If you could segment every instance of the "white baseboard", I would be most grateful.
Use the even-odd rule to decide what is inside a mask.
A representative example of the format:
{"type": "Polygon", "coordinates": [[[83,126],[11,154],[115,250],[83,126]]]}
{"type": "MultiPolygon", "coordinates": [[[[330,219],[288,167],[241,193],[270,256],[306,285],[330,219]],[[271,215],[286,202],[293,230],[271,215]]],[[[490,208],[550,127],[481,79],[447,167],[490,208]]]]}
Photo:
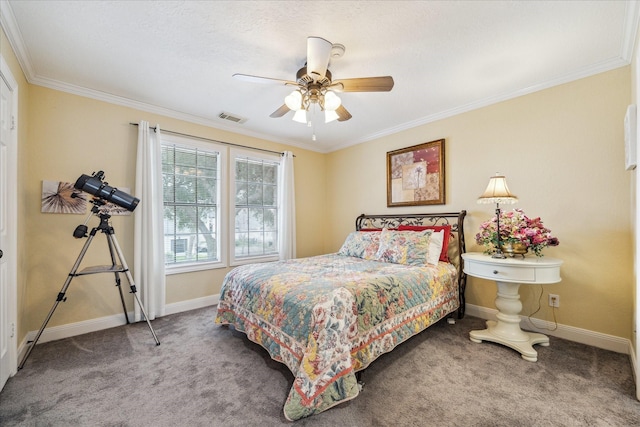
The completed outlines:
{"type": "Polygon", "coordinates": [[[219,300],[219,294],[213,295],[179,302],[166,305],[165,308],[165,315],[168,315],[206,307],[218,304],[219,300]]]}
{"type": "MultiPolygon", "coordinates": [[[[542,333],[612,351],[630,355],[635,374],[637,368],[631,341],[627,339],[575,327],[559,324],[554,331],[547,330],[555,327],[554,323],[534,318],[535,325],[525,316],[521,316],[521,328],[542,333]]],[[[44,329],[38,343],[43,343],[119,326],[127,324],[123,314],[119,314],[44,329]]],[[[214,305],[219,302],[219,294],[194,299],[165,305],[165,315],[176,314],[182,312],[214,305]]],[[[466,314],[483,319],[490,320],[496,320],[497,310],[470,304],[466,304],[466,314]]],[[[35,338],[37,331],[30,331],[20,345],[18,351],[18,360],[22,360],[23,355],[27,348],[27,344],[35,338]]],[[[133,313],[129,313],[129,319],[133,318],[133,313]]]]}
{"type": "MultiPolygon", "coordinates": [[[[115,327],[125,325],[126,321],[124,314],[120,314],[93,319],[47,328],[46,327],[38,341],[38,344],[70,337],[115,327]]],[[[218,304],[219,298],[219,294],[165,305],[165,315],[173,314],[214,305],[218,304]]],[[[18,360],[21,361],[28,348],[28,343],[34,340],[38,331],[29,331],[21,343],[18,349],[18,360]]],[[[134,315],[133,312],[128,312],[129,319],[133,319],[134,315]]]]}
{"type": "MultiPolygon", "coordinates": [[[[632,344],[630,340],[610,335],[579,328],[566,325],[558,324],[556,329],[554,323],[539,319],[533,319],[534,324],[529,320],[527,316],[521,316],[521,320],[520,325],[522,329],[542,333],[549,336],[553,336],[623,354],[631,354],[632,348],[632,344]]],[[[470,304],[466,304],[466,314],[488,320],[495,320],[498,310],[470,304]]]]}

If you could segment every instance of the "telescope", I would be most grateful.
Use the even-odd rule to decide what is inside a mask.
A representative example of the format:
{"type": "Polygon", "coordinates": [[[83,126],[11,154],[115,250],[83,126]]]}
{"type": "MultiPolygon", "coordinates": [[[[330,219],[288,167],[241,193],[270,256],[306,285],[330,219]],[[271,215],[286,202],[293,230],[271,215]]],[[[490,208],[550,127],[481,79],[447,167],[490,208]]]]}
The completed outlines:
{"type": "Polygon", "coordinates": [[[140,200],[137,198],[113,187],[110,187],[107,183],[103,181],[104,175],[104,171],[99,171],[91,176],[84,174],[79,177],[74,185],[74,188],[88,193],[100,199],[102,199],[115,204],[131,212],[134,211],[140,200]]]}
{"type": "MultiPolygon", "coordinates": [[[[100,171],[89,176],[84,174],[79,177],[74,185],[75,188],[95,196],[92,200],[93,206],[84,224],[77,226],[73,234],[76,239],[88,237],[54,304],[27,351],[17,369],[22,369],[27,359],[37,343],[60,302],[66,301],[66,292],[73,278],[84,275],[102,273],[114,273],[127,325],[130,323],[120,280],[120,274],[124,273],[129,283],[131,291],[154,338],[156,345],[161,345],[138,295],[133,278],[124,258],[122,251],[115,237],[115,232],[109,221],[111,217],[110,213],[100,211],[100,207],[110,202],[129,211],[133,212],[140,200],[116,188],[110,187],[104,180],[104,171],[100,171]],[[108,247],[111,258],[111,265],[88,267],[79,272],[78,269],[93,239],[100,230],[107,238],[108,247]],[[87,223],[94,214],[100,218],[100,224],[94,228],[87,235],[87,223]]],[[[79,193],[73,193],[71,197],[78,197],[79,193]]]]}

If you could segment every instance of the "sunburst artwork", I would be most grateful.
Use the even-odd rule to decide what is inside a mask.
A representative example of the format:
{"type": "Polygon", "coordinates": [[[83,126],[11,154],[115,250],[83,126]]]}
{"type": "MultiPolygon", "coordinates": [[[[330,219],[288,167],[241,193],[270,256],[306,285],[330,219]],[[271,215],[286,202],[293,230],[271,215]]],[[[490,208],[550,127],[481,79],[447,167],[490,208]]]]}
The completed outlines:
{"type": "Polygon", "coordinates": [[[66,182],[42,180],[42,189],[41,212],[46,213],[84,214],[87,210],[87,200],[84,193],[75,189],[72,183],[66,182]]]}

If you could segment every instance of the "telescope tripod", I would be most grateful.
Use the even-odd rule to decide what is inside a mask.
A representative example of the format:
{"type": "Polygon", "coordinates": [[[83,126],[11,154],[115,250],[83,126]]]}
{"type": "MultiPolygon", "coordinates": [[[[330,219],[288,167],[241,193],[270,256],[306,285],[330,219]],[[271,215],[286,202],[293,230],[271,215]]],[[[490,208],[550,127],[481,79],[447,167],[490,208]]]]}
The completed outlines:
{"type": "MultiPolygon", "coordinates": [[[[137,290],[134,281],[127,265],[121,249],[115,237],[114,228],[109,224],[110,215],[99,211],[98,207],[99,201],[94,201],[94,207],[91,211],[100,218],[100,224],[92,229],[60,292],[59,292],[55,302],[17,369],[22,369],[25,363],[41,336],[45,328],[60,302],[66,301],[66,292],[73,278],[78,276],[101,273],[114,273],[116,285],[118,288],[127,325],[130,323],[121,286],[120,273],[124,273],[129,283],[131,292],[143,315],[155,341],[156,345],[161,345],[152,326],[145,310],[137,294],[137,290]],[[98,231],[102,232],[106,236],[111,259],[111,265],[88,267],[79,272],[77,271],[90,245],[98,231]]],[[[86,237],[86,225],[79,225],[74,232],[74,237],[78,238],[82,237],[86,237]]]]}

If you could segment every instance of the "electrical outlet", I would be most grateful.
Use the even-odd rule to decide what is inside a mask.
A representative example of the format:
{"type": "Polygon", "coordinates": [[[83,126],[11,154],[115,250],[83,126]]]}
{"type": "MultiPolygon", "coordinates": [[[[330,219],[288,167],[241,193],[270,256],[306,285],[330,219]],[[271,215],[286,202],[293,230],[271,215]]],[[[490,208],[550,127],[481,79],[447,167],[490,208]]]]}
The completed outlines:
{"type": "Polygon", "coordinates": [[[560,303],[560,299],[559,295],[555,294],[549,294],[548,297],[548,302],[549,306],[559,308],[560,303]]]}

